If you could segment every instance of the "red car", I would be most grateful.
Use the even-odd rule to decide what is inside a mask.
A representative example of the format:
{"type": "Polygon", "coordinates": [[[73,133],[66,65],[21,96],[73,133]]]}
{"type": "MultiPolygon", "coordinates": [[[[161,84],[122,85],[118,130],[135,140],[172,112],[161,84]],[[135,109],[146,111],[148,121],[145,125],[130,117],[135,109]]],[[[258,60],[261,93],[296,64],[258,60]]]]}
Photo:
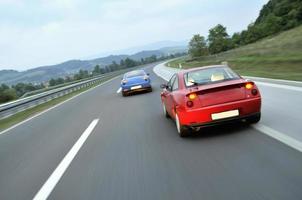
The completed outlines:
{"type": "Polygon", "coordinates": [[[229,67],[222,65],[211,66],[196,68],[179,72],[173,75],[167,84],[162,84],[163,91],[161,93],[161,97],[164,114],[166,117],[170,117],[175,120],[178,132],[181,137],[187,136],[190,130],[198,130],[203,127],[232,122],[235,121],[246,121],[250,123],[257,123],[261,117],[261,96],[259,90],[254,82],[245,79],[233,71],[229,67]]]}

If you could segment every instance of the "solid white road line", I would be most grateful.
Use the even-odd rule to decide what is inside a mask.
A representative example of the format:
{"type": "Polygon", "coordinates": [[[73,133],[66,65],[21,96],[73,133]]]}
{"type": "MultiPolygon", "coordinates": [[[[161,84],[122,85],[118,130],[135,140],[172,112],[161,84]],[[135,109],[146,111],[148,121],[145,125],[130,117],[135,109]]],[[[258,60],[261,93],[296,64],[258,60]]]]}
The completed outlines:
{"type": "Polygon", "coordinates": [[[253,127],[253,128],[275,139],[301,152],[302,152],[302,142],[299,141],[289,136],[271,128],[262,124],[256,124],[251,126],[253,127]]]}
{"type": "Polygon", "coordinates": [[[25,120],[18,123],[0,132],[0,135],[5,133],[31,120],[51,110],[71,100],[83,94],[92,90],[109,82],[118,78],[120,77],[118,76],[116,77],[115,77],[106,81],[101,84],[89,89],[78,94],[58,104],[43,111],[29,118],[25,119],[25,120]]]}
{"type": "Polygon", "coordinates": [[[165,76],[164,76],[162,71],[158,71],[161,69],[157,69],[157,66],[153,68],[153,72],[159,77],[165,80],[166,81],[168,81],[168,78],[165,76]]]}
{"type": "Polygon", "coordinates": [[[302,92],[302,87],[293,86],[285,85],[271,83],[267,83],[259,81],[255,81],[257,84],[265,86],[277,88],[282,89],[292,90],[295,91],[302,92]]]}
{"type": "MultiPolygon", "coordinates": [[[[244,78],[252,80],[254,79],[258,79],[258,81],[263,82],[272,81],[276,81],[275,82],[275,84],[287,85],[294,84],[301,84],[302,86],[302,82],[300,81],[287,80],[283,79],[274,79],[270,78],[256,77],[247,76],[243,76],[244,78]],[[277,83],[278,82],[280,83],[277,83]]],[[[273,84],[274,82],[272,82],[273,84]]],[[[299,87],[298,85],[297,87],[299,87]]]]}
{"type": "Polygon", "coordinates": [[[117,93],[120,93],[122,89],[121,86],[117,91],[117,93]]]}
{"type": "Polygon", "coordinates": [[[60,163],[55,170],[41,188],[38,192],[33,199],[36,200],[46,200],[60,179],[74,158],[86,140],[92,132],[99,120],[100,119],[94,119],[88,127],[73,146],[60,163]]]}

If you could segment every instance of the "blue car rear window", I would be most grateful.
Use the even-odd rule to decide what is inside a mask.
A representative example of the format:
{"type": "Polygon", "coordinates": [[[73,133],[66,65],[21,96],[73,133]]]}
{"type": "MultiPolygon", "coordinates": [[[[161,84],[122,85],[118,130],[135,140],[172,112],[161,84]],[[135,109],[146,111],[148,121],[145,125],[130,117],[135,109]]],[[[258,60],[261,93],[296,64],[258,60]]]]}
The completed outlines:
{"type": "Polygon", "coordinates": [[[145,72],[140,70],[141,71],[133,71],[129,72],[126,74],[125,75],[126,78],[130,78],[138,76],[144,76],[145,74],[145,72]]]}

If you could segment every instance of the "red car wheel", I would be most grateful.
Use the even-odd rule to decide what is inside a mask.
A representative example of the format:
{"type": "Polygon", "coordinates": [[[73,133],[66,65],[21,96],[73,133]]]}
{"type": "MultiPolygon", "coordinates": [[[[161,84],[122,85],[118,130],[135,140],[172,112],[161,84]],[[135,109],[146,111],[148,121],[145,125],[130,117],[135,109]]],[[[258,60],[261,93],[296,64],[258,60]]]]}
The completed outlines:
{"type": "Polygon", "coordinates": [[[189,130],[185,127],[181,125],[178,115],[176,113],[175,119],[177,130],[180,137],[184,137],[188,136],[188,134],[189,130]]]}
{"type": "Polygon", "coordinates": [[[162,101],[162,107],[164,116],[167,118],[169,118],[170,117],[167,111],[164,103],[162,101]]]}

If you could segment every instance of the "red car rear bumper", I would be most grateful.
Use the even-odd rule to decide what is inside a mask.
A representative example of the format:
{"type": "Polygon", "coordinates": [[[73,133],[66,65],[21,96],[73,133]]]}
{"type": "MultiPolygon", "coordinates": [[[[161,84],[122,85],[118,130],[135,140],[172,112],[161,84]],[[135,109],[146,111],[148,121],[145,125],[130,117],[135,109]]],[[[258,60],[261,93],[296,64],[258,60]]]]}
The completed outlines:
{"type": "Polygon", "coordinates": [[[221,123],[226,122],[232,120],[239,120],[255,116],[260,114],[261,106],[261,98],[259,97],[257,98],[247,99],[234,102],[232,102],[216,105],[201,108],[189,110],[178,110],[178,114],[180,121],[181,124],[185,126],[191,127],[206,126],[223,122],[221,123]],[[226,112],[224,111],[229,111],[231,110],[238,110],[239,112],[239,116],[228,118],[217,120],[212,120],[212,114],[217,113],[226,112]]]}

